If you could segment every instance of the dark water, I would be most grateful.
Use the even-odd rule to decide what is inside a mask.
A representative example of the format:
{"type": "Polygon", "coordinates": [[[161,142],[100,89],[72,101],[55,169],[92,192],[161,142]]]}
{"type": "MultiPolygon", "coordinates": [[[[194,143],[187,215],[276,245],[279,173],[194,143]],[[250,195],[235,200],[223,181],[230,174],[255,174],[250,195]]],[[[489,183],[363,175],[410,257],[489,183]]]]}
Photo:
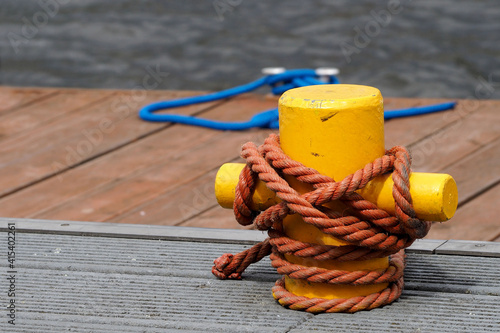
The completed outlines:
{"type": "Polygon", "coordinates": [[[260,68],[268,66],[284,66],[288,68],[311,68],[329,66],[341,68],[341,82],[377,86],[385,96],[417,97],[500,98],[500,4],[499,0],[391,1],[310,1],[218,0],[198,1],[192,0],[164,1],[116,0],[112,1],[70,0],[2,0],[0,8],[0,85],[112,88],[133,88],[141,85],[149,67],[168,73],[157,89],[218,90],[250,81],[260,76],[260,68]]]}

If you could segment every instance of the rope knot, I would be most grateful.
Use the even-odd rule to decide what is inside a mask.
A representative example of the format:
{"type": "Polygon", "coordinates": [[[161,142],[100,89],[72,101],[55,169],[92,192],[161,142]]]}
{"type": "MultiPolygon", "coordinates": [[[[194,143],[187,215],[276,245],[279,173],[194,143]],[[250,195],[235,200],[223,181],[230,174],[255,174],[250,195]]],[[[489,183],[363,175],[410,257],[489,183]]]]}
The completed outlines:
{"type": "Polygon", "coordinates": [[[227,253],[225,254],[224,254],[220,257],[214,260],[214,265],[212,269],[212,273],[217,277],[222,280],[227,279],[241,279],[241,275],[240,273],[232,272],[231,270],[227,271],[226,270],[227,267],[232,263],[234,255],[227,253]]]}

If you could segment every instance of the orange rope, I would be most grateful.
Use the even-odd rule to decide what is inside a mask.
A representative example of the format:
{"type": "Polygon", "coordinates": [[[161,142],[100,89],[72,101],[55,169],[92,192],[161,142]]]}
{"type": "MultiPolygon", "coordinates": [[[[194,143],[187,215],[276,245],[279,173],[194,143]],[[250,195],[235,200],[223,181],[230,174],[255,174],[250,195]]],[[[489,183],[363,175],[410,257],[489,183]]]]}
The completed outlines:
{"type": "Polygon", "coordinates": [[[270,254],[273,267],[277,268],[279,274],[312,282],[353,285],[389,283],[387,288],[371,295],[346,299],[326,299],[297,296],[284,289],[284,279],[277,280],[272,292],[280,304],[296,310],[302,310],[314,313],[325,312],[354,312],[378,307],[392,302],[400,296],[403,287],[404,249],[409,246],[418,238],[422,238],[428,233],[431,223],[417,218],[412,203],[409,187],[411,157],[404,147],[397,146],[387,151],[385,155],[338,182],[289,158],[281,149],[278,136],[272,133],[259,148],[250,142],[243,146],[241,155],[248,162],[241,173],[235,193],[234,211],[236,219],[241,225],[253,225],[260,230],[267,230],[269,237],[264,241],[236,255],[225,254],[214,261],[213,274],[221,279],[239,279],[246,267],[270,254]],[[282,219],[291,214],[300,214],[305,222],[316,227],[325,233],[352,244],[348,246],[331,246],[305,243],[288,237],[283,233],[282,219]],[[364,260],[389,256],[389,267],[383,270],[369,271],[343,271],[304,266],[291,263],[284,258],[285,254],[318,260],[334,260],[341,261],[364,260]],[[394,183],[393,194],[396,209],[394,217],[363,198],[354,191],[363,188],[371,179],[391,171],[394,183]],[[251,209],[252,194],[259,179],[280,198],[281,202],[260,213],[251,209]],[[281,175],[288,175],[313,186],[312,192],[300,194],[291,187],[281,175]],[[343,215],[322,205],[333,200],[339,200],[348,206],[352,215],[343,215]]]}

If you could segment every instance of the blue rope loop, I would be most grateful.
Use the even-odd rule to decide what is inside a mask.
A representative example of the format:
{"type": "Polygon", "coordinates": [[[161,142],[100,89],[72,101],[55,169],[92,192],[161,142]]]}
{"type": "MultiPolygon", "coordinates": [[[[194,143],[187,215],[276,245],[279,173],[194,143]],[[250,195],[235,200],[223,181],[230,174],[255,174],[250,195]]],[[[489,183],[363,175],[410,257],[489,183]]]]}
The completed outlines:
{"type": "MultiPolygon", "coordinates": [[[[338,79],[335,75],[323,76],[318,76],[315,70],[309,69],[295,69],[293,70],[287,70],[280,74],[268,75],[246,84],[218,92],[202,95],[166,101],[157,102],[144,106],[139,112],[139,117],[145,121],[156,122],[169,122],[209,128],[219,130],[244,130],[256,127],[276,129],[279,127],[277,108],[261,112],[254,115],[250,120],[241,122],[228,122],[212,120],[191,116],[175,114],[155,113],[162,110],[215,101],[225,99],[252,91],[266,85],[269,85],[273,94],[280,95],[286,91],[294,88],[312,85],[327,84],[336,84],[340,83],[338,79]]],[[[398,110],[386,111],[383,118],[387,119],[411,116],[453,109],[456,103],[454,102],[450,102],[440,104],[421,107],[398,110]]]]}

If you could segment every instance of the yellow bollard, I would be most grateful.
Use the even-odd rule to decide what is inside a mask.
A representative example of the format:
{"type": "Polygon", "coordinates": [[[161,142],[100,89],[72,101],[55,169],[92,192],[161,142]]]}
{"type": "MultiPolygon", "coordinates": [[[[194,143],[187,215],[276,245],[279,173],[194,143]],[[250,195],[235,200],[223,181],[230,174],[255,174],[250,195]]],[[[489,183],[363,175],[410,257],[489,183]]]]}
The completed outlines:
{"type": "MultiPolygon", "coordinates": [[[[283,94],[279,101],[281,147],[285,154],[307,166],[335,179],[340,180],[385,154],[384,137],[383,101],[379,90],[371,87],[355,85],[321,85],[304,87],[290,90],[283,94]]],[[[420,218],[431,220],[447,220],[452,216],[456,208],[457,196],[456,184],[449,175],[413,174],[411,180],[411,187],[417,213],[420,218]],[[426,206],[433,206],[430,210],[426,206]]],[[[386,283],[371,285],[351,286],[314,283],[293,279],[285,276],[285,286],[287,290],[299,296],[314,297],[331,299],[364,296],[380,291],[387,287],[386,283]]],[[[323,233],[313,226],[305,223],[299,215],[290,215],[283,220],[284,230],[288,237],[309,243],[339,246],[349,245],[348,243],[323,233]]],[[[347,262],[307,260],[286,254],[287,261],[301,265],[343,270],[371,270],[388,268],[388,257],[368,260],[347,262]]],[[[384,209],[391,210],[394,204],[392,200],[392,182],[389,177],[384,176],[371,181],[361,194],[384,209]]],[[[216,193],[218,201],[225,206],[231,206],[234,199],[235,176],[242,167],[232,164],[219,172],[216,181],[216,193]]],[[[258,183],[253,199],[256,208],[264,209],[276,202],[276,196],[262,184],[258,183]]],[[[311,191],[310,187],[303,184],[288,176],[287,181],[300,193],[311,191]]],[[[346,207],[340,202],[331,202],[327,206],[342,212],[346,207]]]]}

